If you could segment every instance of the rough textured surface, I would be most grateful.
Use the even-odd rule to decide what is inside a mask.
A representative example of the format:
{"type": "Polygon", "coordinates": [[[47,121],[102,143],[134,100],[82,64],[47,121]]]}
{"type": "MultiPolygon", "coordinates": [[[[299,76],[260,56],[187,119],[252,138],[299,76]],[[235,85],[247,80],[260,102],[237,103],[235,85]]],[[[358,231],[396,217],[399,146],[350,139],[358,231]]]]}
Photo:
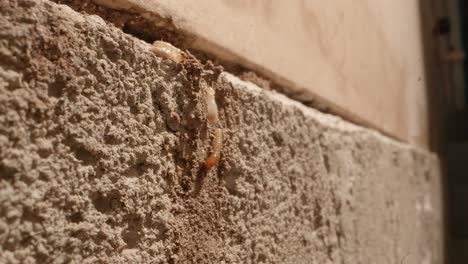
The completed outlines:
{"type": "Polygon", "coordinates": [[[195,59],[178,66],[148,53],[146,43],[125,34],[94,16],[83,16],[65,7],[42,0],[10,0],[0,2],[0,258],[2,263],[122,262],[183,263],[367,263],[442,263],[443,230],[439,164],[436,157],[390,140],[378,134],[305,107],[280,95],[241,81],[209,65],[200,65],[195,59]],[[214,87],[225,137],[221,161],[213,170],[202,171],[200,165],[209,153],[212,128],[207,125],[202,91],[207,84],[214,87]]]}

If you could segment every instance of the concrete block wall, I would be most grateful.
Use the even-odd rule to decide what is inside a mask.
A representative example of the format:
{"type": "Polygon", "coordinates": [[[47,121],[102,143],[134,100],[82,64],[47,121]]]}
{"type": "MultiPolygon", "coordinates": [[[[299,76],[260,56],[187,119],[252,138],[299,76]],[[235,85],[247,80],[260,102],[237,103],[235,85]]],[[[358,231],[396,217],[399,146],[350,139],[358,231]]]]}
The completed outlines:
{"type": "Polygon", "coordinates": [[[0,2],[0,257],[1,263],[374,263],[442,263],[444,231],[440,167],[435,155],[392,140],[374,131],[350,124],[334,116],[321,113],[283,96],[240,80],[210,63],[202,64],[195,57],[179,65],[158,57],[148,51],[148,43],[125,34],[96,16],[87,16],[46,0],[10,0],[0,2]],[[211,170],[203,170],[200,165],[209,154],[214,127],[207,124],[204,91],[208,85],[215,89],[220,121],[216,126],[225,131],[220,163],[211,170]]]}

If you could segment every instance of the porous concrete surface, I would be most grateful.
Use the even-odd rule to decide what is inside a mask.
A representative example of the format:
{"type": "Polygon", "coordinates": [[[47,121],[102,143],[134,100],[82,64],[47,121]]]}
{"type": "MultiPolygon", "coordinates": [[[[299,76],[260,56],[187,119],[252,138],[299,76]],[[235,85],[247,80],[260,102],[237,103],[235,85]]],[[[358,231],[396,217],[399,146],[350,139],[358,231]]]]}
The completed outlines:
{"type": "Polygon", "coordinates": [[[95,16],[86,16],[45,0],[9,0],[0,2],[0,263],[422,263],[443,263],[443,231],[440,170],[437,156],[391,140],[375,132],[345,122],[336,117],[315,111],[274,92],[263,90],[226,73],[209,64],[202,65],[193,58],[178,66],[147,51],[147,43],[123,33],[95,16]],[[199,166],[209,154],[213,127],[207,124],[203,93],[207,85],[214,87],[220,113],[218,126],[225,132],[220,163],[208,172],[199,166]]]}

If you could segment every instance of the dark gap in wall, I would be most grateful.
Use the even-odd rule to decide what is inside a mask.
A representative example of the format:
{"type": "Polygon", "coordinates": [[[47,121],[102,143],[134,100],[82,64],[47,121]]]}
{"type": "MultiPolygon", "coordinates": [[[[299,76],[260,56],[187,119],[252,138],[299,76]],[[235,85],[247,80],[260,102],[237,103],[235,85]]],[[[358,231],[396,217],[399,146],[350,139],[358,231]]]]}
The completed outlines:
{"type": "Polygon", "coordinates": [[[122,30],[125,33],[131,35],[148,43],[152,43],[156,40],[163,40],[171,43],[179,47],[185,47],[184,42],[186,42],[189,37],[185,34],[177,30],[171,20],[167,18],[163,18],[156,15],[152,14],[150,18],[143,17],[137,10],[132,10],[128,11],[112,9],[97,4],[90,0],[52,0],[50,1],[68,6],[77,12],[89,15],[97,15],[107,22],[122,30]]]}
{"type": "Polygon", "coordinates": [[[148,43],[152,43],[157,40],[159,40],[162,38],[157,38],[153,35],[147,32],[145,32],[136,28],[136,27],[130,24],[124,24],[122,28],[122,31],[127,34],[131,35],[148,43]]]}

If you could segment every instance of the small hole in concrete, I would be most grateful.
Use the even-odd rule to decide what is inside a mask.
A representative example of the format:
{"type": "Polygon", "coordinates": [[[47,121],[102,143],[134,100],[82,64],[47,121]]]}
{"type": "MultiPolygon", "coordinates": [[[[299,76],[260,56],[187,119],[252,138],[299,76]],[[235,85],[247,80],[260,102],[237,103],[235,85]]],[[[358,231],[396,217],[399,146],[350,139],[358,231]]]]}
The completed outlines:
{"type": "Polygon", "coordinates": [[[57,98],[62,96],[64,88],[65,88],[66,82],[62,80],[55,80],[53,83],[49,84],[48,91],[48,95],[52,97],[56,97],[57,98]]]}
{"type": "Polygon", "coordinates": [[[13,180],[14,178],[14,176],[17,171],[15,168],[8,167],[1,164],[0,165],[0,179],[7,180],[13,180]]]}
{"type": "Polygon", "coordinates": [[[133,248],[137,247],[140,241],[140,236],[139,231],[126,229],[122,231],[122,238],[127,245],[128,248],[133,248]]]}
{"type": "Polygon", "coordinates": [[[81,147],[74,149],[75,156],[77,159],[82,161],[84,165],[88,165],[93,163],[95,160],[95,158],[93,154],[87,150],[81,147]]]}
{"type": "Polygon", "coordinates": [[[112,210],[118,210],[122,208],[123,207],[123,203],[121,202],[121,198],[117,191],[113,191],[107,194],[99,194],[95,195],[94,199],[92,199],[94,207],[99,211],[99,212],[104,213],[108,212],[112,210]]]}
{"type": "Polygon", "coordinates": [[[71,221],[69,222],[77,223],[81,222],[85,219],[84,218],[81,212],[76,212],[72,214],[67,218],[71,221]]]}

